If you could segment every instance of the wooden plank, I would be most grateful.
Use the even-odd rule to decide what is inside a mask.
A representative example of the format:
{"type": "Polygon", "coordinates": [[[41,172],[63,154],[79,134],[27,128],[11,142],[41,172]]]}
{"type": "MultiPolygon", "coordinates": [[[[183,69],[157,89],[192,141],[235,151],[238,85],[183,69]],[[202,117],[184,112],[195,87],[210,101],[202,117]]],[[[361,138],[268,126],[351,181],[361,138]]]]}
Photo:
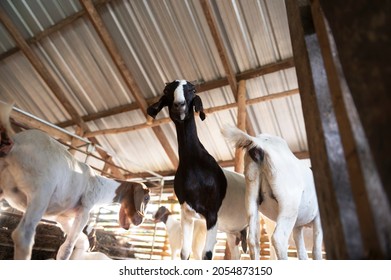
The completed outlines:
{"type": "Polygon", "coordinates": [[[61,139],[66,142],[70,142],[71,141],[73,137],[70,135],[56,128],[45,123],[39,121],[23,114],[14,110],[11,113],[11,118],[19,124],[20,124],[24,125],[28,127],[32,127],[44,131],[53,137],[61,139]]]}
{"type": "MultiPolygon", "coordinates": [[[[236,78],[235,72],[229,60],[229,56],[220,33],[218,29],[218,25],[216,21],[214,16],[212,16],[212,9],[210,5],[209,0],[200,0],[202,8],[210,30],[213,38],[225,71],[226,76],[231,89],[236,101],[238,101],[238,84],[236,78]]],[[[246,124],[247,130],[250,135],[255,135],[255,131],[251,122],[250,118],[246,115],[246,124]]]]}
{"type": "Polygon", "coordinates": [[[333,43],[331,31],[329,29],[326,22],[318,0],[312,1],[311,8],[315,26],[324,62],[330,88],[330,91],[343,146],[353,194],[357,207],[364,249],[368,254],[367,258],[374,259],[384,258],[384,251],[391,240],[381,233],[383,228],[391,228],[391,212],[384,193],[382,195],[382,186],[379,178],[374,178],[375,168],[370,168],[370,172],[366,172],[370,165],[374,166],[373,160],[371,164],[370,150],[364,133],[360,133],[363,129],[359,120],[357,111],[352,101],[352,97],[344,79],[335,47],[333,43]],[[370,201],[371,194],[374,198],[370,201]]]}
{"type": "Polygon", "coordinates": [[[334,0],[320,0],[321,5],[332,32],[342,69],[360,120],[370,147],[372,156],[383,186],[382,192],[387,196],[387,200],[391,204],[391,156],[391,135],[390,131],[391,117],[391,100],[390,96],[391,82],[391,54],[390,50],[391,40],[390,28],[391,24],[391,1],[346,0],[341,2],[334,0]]]}
{"type": "Polygon", "coordinates": [[[170,144],[161,127],[159,126],[154,126],[152,129],[155,134],[159,140],[162,146],[170,160],[174,168],[175,169],[176,169],[179,163],[178,157],[170,144]]]}
{"type": "MultiPolygon", "coordinates": [[[[152,123],[151,119],[148,119],[147,109],[148,105],[138,85],[130,71],[128,69],[113,40],[105,26],[100,16],[94,6],[91,0],[80,0],[80,1],[92,23],[97,33],[101,39],[113,60],[121,75],[124,81],[130,90],[138,105],[144,115],[147,119],[147,123],[152,123]]],[[[178,159],[167,138],[163,132],[160,127],[154,127],[153,130],[156,136],[160,142],[171,162],[175,168],[178,164],[178,159]]]]}
{"type": "Polygon", "coordinates": [[[111,36],[103,23],[102,19],[91,0],[80,0],[81,5],[82,5],[86,12],[86,13],[106,48],[123,79],[126,84],[131,91],[134,98],[145,116],[147,115],[147,108],[148,106],[138,85],[130,71],[128,69],[125,62],[119,52],[111,36]]]}
{"type": "Polygon", "coordinates": [[[331,104],[331,100],[326,78],[324,74],[324,67],[316,35],[310,30],[304,30],[302,16],[307,15],[311,18],[309,7],[303,7],[301,11],[296,0],[285,0],[286,5],[290,32],[292,40],[292,44],[306,128],[313,172],[316,185],[318,200],[324,233],[324,241],[328,259],[360,259],[365,258],[356,208],[353,201],[346,165],[342,151],[343,150],[331,104]]]}
{"type": "Polygon", "coordinates": [[[201,6],[208,25],[217,49],[229,83],[231,89],[234,96],[237,96],[237,90],[238,88],[235,73],[233,69],[229,60],[229,56],[227,52],[222,38],[218,29],[218,25],[215,18],[212,14],[213,12],[209,2],[209,0],[200,0],[201,6]]]}

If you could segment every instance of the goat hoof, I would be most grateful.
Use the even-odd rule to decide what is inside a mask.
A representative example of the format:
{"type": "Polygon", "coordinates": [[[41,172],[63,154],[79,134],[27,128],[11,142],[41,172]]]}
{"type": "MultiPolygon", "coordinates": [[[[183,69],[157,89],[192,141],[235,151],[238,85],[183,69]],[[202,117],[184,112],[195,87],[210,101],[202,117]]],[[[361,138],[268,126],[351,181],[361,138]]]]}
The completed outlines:
{"type": "Polygon", "coordinates": [[[189,260],[190,259],[190,255],[186,257],[186,256],[181,253],[180,258],[181,256],[181,260],[189,260]]]}
{"type": "Polygon", "coordinates": [[[209,252],[206,252],[203,258],[203,260],[212,260],[212,256],[213,256],[211,251],[207,251],[209,252]]]}

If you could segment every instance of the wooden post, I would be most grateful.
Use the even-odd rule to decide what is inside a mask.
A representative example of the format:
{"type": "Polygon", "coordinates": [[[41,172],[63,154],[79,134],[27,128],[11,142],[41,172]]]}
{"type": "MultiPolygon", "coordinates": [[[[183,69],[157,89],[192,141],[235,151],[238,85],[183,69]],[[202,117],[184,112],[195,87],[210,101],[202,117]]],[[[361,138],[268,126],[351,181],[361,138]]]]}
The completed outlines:
{"type": "Polygon", "coordinates": [[[334,42],[333,37],[318,0],[311,0],[311,9],[315,27],[323,58],[332,100],[339,129],[354,199],[357,207],[364,249],[368,258],[373,259],[385,258],[382,250],[387,248],[387,244],[390,244],[390,235],[383,231],[386,228],[391,229],[391,216],[390,207],[387,201],[386,195],[382,192],[382,185],[373,161],[368,143],[349,89],[343,74],[334,42]]]}
{"type": "MultiPolygon", "coordinates": [[[[237,127],[243,131],[246,131],[246,116],[247,118],[246,109],[246,82],[245,80],[241,80],[240,82],[239,80],[238,95],[238,108],[237,127]]],[[[235,171],[239,173],[243,173],[244,171],[244,153],[243,149],[239,148],[237,148],[235,152],[235,171]]]]}
{"type": "Polygon", "coordinates": [[[367,257],[362,240],[356,206],[354,202],[350,183],[339,132],[330,95],[327,78],[325,76],[324,64],[312,22],[310,7],[305,5],[299,8],[297,0],[285,0],[294,56],[307,134],[311,162],[315,180],[324,236],[327,259],[363,259],[367,257]]]}

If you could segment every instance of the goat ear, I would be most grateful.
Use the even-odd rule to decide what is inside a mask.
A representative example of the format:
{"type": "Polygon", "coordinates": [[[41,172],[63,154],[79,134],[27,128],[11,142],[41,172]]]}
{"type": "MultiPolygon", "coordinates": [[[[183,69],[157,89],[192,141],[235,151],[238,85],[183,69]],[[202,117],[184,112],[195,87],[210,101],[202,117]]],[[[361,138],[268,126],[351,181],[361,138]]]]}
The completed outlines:
{"type": "Polygon", "coordinates": [[[166,98],[167,97],[163,95],[159,100],[159,101],[151,105],[147,108],[147,112],[151,117],[155,119],[156,115],[160,112],[163,107],[167,106],[166,98]]]}
{"type": "Polygon", "coordinates": [[[196,112],[199,112],[199,115],[202,121],[204,120],[206,116],[203,110],[203,106],[201,98],[197,95],[194,98],[194,107],[196,112]]]}

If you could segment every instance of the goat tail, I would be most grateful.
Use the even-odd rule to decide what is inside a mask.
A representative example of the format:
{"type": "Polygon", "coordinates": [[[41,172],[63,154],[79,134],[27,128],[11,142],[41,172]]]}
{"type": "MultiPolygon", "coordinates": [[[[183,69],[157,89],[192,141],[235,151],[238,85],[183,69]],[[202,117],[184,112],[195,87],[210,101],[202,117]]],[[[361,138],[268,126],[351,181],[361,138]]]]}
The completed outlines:
{"type": "Polygon", "coordinates": [[[13,104],[8,104],[2,101],[0,101],[0,131],[2,134],[4,133],[9,137],[15,134],[11,126],[10,120],[10,116],[13,106],[13,104]]]}
{"type": "Polygon", "coordinates": [[[251,136],[239,129],[233,126],[226,125],[222,128],[221,132],[230,142],[234,143],[236,148],[242,148],[247,150],[248,154],[253,161],[257,163],[262,163],[264,159],[265,153],[261,145],[260,141],[256,141],[256,138],[251,136]]]}
{"type": "Polygon", "coordinates": [[[221,128],[221,132],[226,139],[230,142],[234,144],[236,148],[241,148],[250,149],[256,146],[257,146],[254,140],[254,138],[243,131],[234,126],[228,125],[224,125],[222,129],[221,128]]]}

